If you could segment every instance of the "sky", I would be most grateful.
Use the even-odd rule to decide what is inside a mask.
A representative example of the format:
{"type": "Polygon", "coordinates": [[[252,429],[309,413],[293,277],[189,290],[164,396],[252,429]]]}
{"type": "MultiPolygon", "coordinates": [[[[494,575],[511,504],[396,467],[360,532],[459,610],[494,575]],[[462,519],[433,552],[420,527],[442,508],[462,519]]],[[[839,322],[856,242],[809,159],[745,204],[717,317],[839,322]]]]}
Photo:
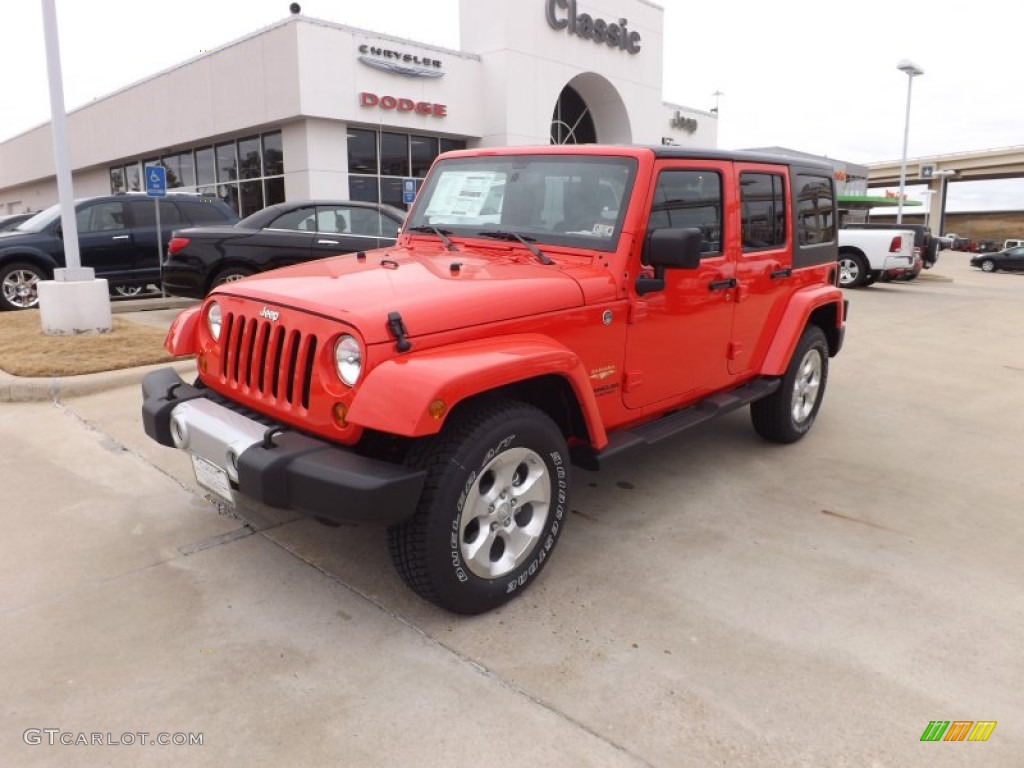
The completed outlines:
{"type": "MultiPolygon", "coordinates": [[[[908,77],[896,67],[903,58],[911,60],[926,72],[913,80],[908,158],[1024,145],[1024,72],[1019,45],[999,43],[1000,19],[1013,26],[1011,7],[1003,0],[827,3],[820,0],[660,0],[665,12],[664,101],[706,111],[719,102],[719,149],[779,146],[860,164],[901,159],[903,147],[908,77]]],[[[287,17],[289,0],[56,0],[66,106],[69,110],[287,17]]],[[[0,117],[0,142],[50,120],[41,0],[0,0],[0,72],[4,72],[0,117]]],[[[300,0],[304,15],[454,49],[461,49],[457,0],[300,0]]],[[[948,211],[1024,209],[1024,180],[951,183],[948,211]]],[[[923,199],[923,187],[908,186],[910,199],[923,199]]],[[[521,0],[533,4],[542,12],[543,0],[521,0]]],[[[588,0],[578,0],[582,13],[588,0]]]]}

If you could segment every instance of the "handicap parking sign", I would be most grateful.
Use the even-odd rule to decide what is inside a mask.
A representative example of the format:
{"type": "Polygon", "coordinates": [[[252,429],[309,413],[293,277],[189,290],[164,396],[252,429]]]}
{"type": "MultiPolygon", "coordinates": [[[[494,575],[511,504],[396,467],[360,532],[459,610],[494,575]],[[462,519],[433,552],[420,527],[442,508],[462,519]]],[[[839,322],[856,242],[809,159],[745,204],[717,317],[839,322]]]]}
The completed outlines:
{"type": "Polygon", "coordinates": [[[402,184],[403,194],[403,203],[410,204],[414,202],[416,194],[416,178],[403,178],[402,184]]]}
{"type": "Polygon", "coordinates": [[[145,166],[144,172],[146,183],[146,195],[154,197],[161,197],[166,196],[167,192],[166,177],[166,169],[162,166],[145,166]]]}

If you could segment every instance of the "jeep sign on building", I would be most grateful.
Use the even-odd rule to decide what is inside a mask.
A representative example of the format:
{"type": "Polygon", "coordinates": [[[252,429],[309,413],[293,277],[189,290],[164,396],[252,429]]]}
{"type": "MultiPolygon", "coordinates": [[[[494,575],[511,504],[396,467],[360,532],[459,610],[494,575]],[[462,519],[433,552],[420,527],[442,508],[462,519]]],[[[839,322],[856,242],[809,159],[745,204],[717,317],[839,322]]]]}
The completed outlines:
{"type": "MultiPolygon", "coordinates": [[[[404,207],[403,192],[412,178],[417,186],[437,154],[449,150],[490,146],[565,143],[630,143],[715,148],[717,135],[716,115],[663,102],[663,9],[644,0],[460,0],[460,50],[450,50],[395,37],[386,29],[371,32],[296,14],[92,102],[68,115],[76,197],[141,190],[141,168],[149,163],[165,165],[169,188],[218,196],[243,216],[284,199],[328,197],[385,202],[404,207]],[[198,108],[155,109],[155,105],[187,104],[191,99],[198,108]]],[[[0,214],[41,209],[57,201],[48,124],[0,143],[0,214]]]]}

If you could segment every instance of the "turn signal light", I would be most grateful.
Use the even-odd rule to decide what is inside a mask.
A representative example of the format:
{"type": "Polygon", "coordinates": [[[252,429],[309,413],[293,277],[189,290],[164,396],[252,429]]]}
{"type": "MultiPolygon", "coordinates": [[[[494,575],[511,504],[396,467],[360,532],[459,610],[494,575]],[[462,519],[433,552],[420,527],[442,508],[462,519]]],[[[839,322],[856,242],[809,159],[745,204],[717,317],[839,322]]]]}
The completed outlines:
{"type": "Polygon", "coordinates": [[[200,352],[198,356],[197,363],[199,371],[204,374],[207,372],[207,358],[205,352],[200,352]]]}
{"type": "Polygon", "coordinates": [[[347,406],[341,402],[334,405],[332,412],[332,416],[338,427],[345,428],[348,426],[346,419],[347,413],[347,406]]]}
{"type": "Polygon", "coordinates": [[[433,400],[428,407],[428,414],[435,420],[441,420],[445,413],[447,408],[446,404],[441,400],[433,400]]]}

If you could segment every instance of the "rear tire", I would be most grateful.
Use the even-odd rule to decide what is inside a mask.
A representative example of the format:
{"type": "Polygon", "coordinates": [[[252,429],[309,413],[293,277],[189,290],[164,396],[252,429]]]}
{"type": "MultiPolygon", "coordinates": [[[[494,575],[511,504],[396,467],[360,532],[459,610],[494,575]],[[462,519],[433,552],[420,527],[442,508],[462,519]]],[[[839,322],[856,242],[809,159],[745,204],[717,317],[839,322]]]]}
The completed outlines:
{"type": "Polygon", "coordinates": [[[772,442],[787,444],[801,439],[812,427],[823,398],[827,381],[828,367],[828,345],[823,331],[817,326],[811,325],[806,328],[798,343],[779,387],[773,394],[751,404],[751,416],[754,429],[761,437],[772,442]]]}
{"type": "Polygon", "coordinates": [[[856,288],[864,285],[868,277],[868,266],[864,257],[857,253],[841,253],[838,258],[839,270],[839,285],[843,288],[856,288]]]}
{"type": "Polygon", "coordinates": [[[230,266],[220,270],[215,276],[210,286],[211,291],[214,288],[224,284],[234,282],[255,273],[250,268],[230,266]]]}
{"type": "Polygon", "coordinates": [[[146,286],[138,285],[111,285],[109,293],[111,297],[137,298],[144,292],[146,286]]]}
{"type": "Polygon", "coordinates": [[[408,453],[406,464],[427,469],[427,479],[416,511],[409,520],[388,530],[390,556],[403,581],[421,597],[447,610],[462,614],[477,614],[497,608],[530,586],[547,562],[566,522],[569,506],[569,459],[564,436],[552,420],[536,407],[509,399],[477,403],[453,414],[439,435],[419,441],[408,453]]]}

